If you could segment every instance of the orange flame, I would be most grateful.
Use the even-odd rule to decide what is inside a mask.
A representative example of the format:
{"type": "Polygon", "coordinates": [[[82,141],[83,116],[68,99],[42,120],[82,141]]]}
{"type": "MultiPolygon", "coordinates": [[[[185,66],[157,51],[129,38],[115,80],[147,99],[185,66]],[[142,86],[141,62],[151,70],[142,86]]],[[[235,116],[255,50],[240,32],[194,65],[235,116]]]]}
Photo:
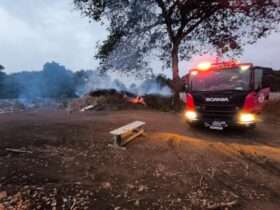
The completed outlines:
{"type": "Polygon", "coordinates": [[[128,101],[130,103],[135,104],[139,104],[146,105],[146,104],[143,97],[139,96],[137,96],[133,98],[129,98],[128,101]]]}

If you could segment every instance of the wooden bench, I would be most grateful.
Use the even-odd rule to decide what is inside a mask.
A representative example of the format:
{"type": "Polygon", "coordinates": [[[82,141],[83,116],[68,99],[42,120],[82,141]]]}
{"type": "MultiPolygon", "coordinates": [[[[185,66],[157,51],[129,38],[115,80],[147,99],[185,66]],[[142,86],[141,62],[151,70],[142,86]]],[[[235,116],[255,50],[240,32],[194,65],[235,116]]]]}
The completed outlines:
{"type": "Polygon", "coordinates": [[[145,122],[139,121],[135,121],[131,123],[114,130],[109,133],[113,135],[114,145],[112,146],[116,146],[120,147],[124,146],[135,138],[143,134],[144,133],[144,129],[143,127],[145,124],[145,122]]]}

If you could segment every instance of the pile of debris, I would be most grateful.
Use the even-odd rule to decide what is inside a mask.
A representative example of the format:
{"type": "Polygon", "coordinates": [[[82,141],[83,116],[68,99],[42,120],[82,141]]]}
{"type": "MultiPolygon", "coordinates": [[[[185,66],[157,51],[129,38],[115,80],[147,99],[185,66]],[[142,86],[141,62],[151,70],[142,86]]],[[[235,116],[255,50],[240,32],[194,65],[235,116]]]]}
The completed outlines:
{"type": "Polygon", "coordinates": [[[69,104],[68,109],[70,112],[77,111],[82,111],[82,112],[90,110],[98,111],[105,110],[112,110],[133,109],[142,109],[148,108],[155,109],[161,111],[171,111],[175,108],[173,107],[174,101],[172,96],[149,95],[139,96],[136,95],[127,91],[118,91],[114,89],[106,89],[102,90],[98,90],[92,91],[87,95],[81,97],[73,101],[69,104]]]}
{"type": "Polygon", "coordinates": [[[51,110],[64,109],[67,105],[68,104],[70,99],[57,99],[41,98],[37,98],[35,99],[28,99],[30,100],[24,99],[0,99],[0,114],[15,112],[20,112],[25,111],[46,109],[51,110]]]}
{"type": "Polygon", "coordinates": [[[64,109],[68,106],[67,105],[71,99],[55,99],[43,98],[40,98],[36,99],[29,100],[23,99],[0,99],[0,114],[10,113],[15,112],[31,111],[38,110],[55,110],[64,109]]]}
{"type": "Polygon", "coordinates": [[[16,112],[23,111],[24,109],[24,105],[22,104],[18,101],[14,99],[1,99],[0,102],[0,114],[8,113],[12,112],[16,112]]]}
{"type": "Polygon", "coordinates": [[[19,102],[24,106],[25,110],[40,109],[48,109],[52,110],[61,109],[65,108],[70,99],[64,98],[33,98],[35,99],[23,100],[25,99],[20,99],[19,102]]]}
{"type": "Polygon", "coordinates": [[[142,97],[138,97],[128,92],[122,91],[117,91],[113,89],[108,89],[104,90],[100,90],[92,91],[87,95],[81,97],[71,102],[68,107],[68,110],[72,112],[73,111],[84,111],[93,110],[97,111],[106,110],[118,110],[130,108],[138,108],[141,106],[145,107],[145,103],[142,97]]]}

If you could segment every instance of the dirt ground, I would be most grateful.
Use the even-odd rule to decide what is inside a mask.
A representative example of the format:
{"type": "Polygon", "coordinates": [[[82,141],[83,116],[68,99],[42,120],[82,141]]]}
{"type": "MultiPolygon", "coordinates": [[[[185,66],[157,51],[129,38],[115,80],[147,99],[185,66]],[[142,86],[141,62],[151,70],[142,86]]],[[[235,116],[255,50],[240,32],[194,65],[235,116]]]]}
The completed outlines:
{"type": "Polygon", "coordinates": [[[223,209],[242,210],[280,210],[280,123],[279,116],[267,115],[264,120],[255,130],[249,131],[237,129],[230,129],[223,131],[213,131],[202,128],[190,128],[184,121],[182,114],[140,110],[74,113],[70,114],[63,111],[52,112],[48,111],[0,114],[0,209],[95,209],[99,210],[108,209],[120,210],[125,209],[175,209],[190,210],[207,209],[218,210],[223,209]],[[138,138],[127,146],[126,150],[114,149],[107,146],[113,141],[109,131],[136,120],[146,121],[145,136],[138,138]],[[19,153],[7,151],[6,148],[21,149],[30,153],[19,153]]]}

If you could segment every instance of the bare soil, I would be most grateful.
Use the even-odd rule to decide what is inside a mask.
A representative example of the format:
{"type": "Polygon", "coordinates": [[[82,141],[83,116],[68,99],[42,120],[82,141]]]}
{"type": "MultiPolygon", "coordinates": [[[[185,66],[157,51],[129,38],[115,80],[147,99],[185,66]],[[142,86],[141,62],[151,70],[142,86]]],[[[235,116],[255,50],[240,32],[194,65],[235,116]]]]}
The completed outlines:
{"type": "Polygon", "coordinates": [[[264,119],[255,130],[229,129],[222,132],[209,130],[204,128],[190,128],[185,122],[182,114],[161,112],[145,110],[127,110],[123,111],[111,111],[76,113],[69,114],[63,111],[52,112],[48,111],[0,114],[0,209],[112,209],[116,210],[127,209],[195,209],[270,210],[280,209],[280,118],[271,114],[264,115],[264,119]],[[124,125],[135,120],[141,120],[147,123],[145,127],[146,135],[137,139],[128,145],[126,150],[113,149],[107,146],[113,141],[109,131],[124,125]],[[7,148],[19,149],[33,153],[18,153],[7,151],[7,148]]]}

